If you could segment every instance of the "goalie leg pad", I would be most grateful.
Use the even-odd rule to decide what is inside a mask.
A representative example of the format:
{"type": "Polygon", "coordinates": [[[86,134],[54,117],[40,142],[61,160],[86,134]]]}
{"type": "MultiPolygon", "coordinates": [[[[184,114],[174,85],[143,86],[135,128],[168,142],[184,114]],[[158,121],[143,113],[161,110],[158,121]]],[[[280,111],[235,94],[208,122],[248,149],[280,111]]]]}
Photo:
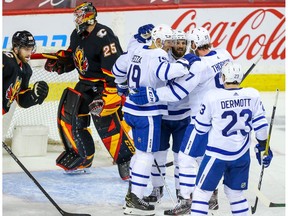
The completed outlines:
{"type": "Polygon", "coordinates": [[[65,170],[70,170],[77,169],[83,162],[83,158],[80,157],[76,152],[72,151],[65,151],[61,153],[56,160],[56,164],[65,170]]]}
{"type": "Polygon", "coordinates": [[[129,136],[128,133],[122,125],[118,114],[117,112],[108,116],[102,117],[92,116],[94,124],[101,139],[105,146],[116,163],[119,164],[130,161],[131,158],[135,152],[135,149],[133,141],[129,136]]]}
{"type": "Polygon", "coordinates": [[[70,88],[64,90],[61,100],[59,104],[58,115],[58,127],[61,138],[65,148],[65,150],[58,158],[56,162],[61,167],[65,169],[74,169],[91,166],[93,159],[95,151],[94,142],[92,138],[91,134],[88,128],[90,124],[90,118],[89,114],[78,114],[79,108],[81,104],[82,98],[80,93],[70,88]],[[76,158],[75,153],[77,156],[76,158]]]}

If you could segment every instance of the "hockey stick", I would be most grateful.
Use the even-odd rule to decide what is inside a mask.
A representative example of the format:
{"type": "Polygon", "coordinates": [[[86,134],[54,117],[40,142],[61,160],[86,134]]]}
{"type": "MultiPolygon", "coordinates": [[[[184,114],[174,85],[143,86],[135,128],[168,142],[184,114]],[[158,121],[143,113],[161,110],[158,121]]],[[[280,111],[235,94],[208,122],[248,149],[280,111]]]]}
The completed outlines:
{"type": "Polygon", "coordinates": [[[169,188],[163,175],[157,162],[155,158],[154,161],[154,162],[161,177],[165,188],[166,188],[167,191],[173,204],[173,206],[175,206],[175,202],[173,198],[172,194],[169,188]]]}
{"type": "Polygon", "coordinates": [[[61,214],[61,215],[66,216],[91,216],[90,214],[86,214],[70,213],[66,212],[62,209],[59,206],[50,196],[44,189],[40,184],[33,176],[25,167],[18,159],[15,155],[6,144],[2,140],[2,145],[3,147],[16,162],[30,178],[42,192],[48,199],[56,208],[61,214]]]}
{"type": "Polygon", "coordinates": [[[255,190],[256,195],[263,204],[268,207],[285,207],[285,203],[277,203],[271,202],[257,187],[255,190]]]}
{"type": "Polygon", "coordinates": [[[250,73],[256,65],[260,60],[262,57],[262,55],[260,55],[260,56],[256,61],[256,62],[251,65],[249,69],[248,69],[244,75],[242,81],[241,80],[241,84],[244,80],[250,73]]]}
{"type": "MultiPolygon", "coordinates": [[[[274,103],[272,113],[271,120],[268,135],[266,143],[266,147],[265,150],[264,155],[268,155],[269,146],[271,134],[272,132],[272,128],[274,120],[276,109],[277,102],[278,100],[279,91],[277,88],[276,92],[275,105],[274,103]]],[[[260,192],[262,181],[262,180],[264,172],[264,164],[262,164],[262,166],[260,174],[260,178],[258,184],[258,189],[260,192]]],[[[253,215],[256,211],[258,202],[258,197],[256,194],[256,199],[254,205],[255,206],[251,206],[251,211],[253,215]]]]}
{"type": "Polygon", "coordinates": [[[174,164],[172,160],[171,162],[166,163],[165,166],[168,167],[172,166],[174,164]]]}

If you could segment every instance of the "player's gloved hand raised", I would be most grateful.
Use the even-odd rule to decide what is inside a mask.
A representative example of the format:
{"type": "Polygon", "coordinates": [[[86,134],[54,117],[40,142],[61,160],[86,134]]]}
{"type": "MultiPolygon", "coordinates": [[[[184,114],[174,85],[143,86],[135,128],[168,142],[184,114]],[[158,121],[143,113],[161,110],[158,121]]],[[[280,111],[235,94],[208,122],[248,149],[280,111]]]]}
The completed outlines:
{"type": "Polygon", "coordinates": [[[197,55],[190,53],[189,53],[185,55],[181,58],[176,61],[177,63],[181,63],[183,66],[188,68],[189,70],[190,68],[190,67],[194,62],[199,61],[200,61],[200,59],[197,55]]]}
{"type": "Polygon", "coordinates": [[[259,165],[262,165],[262,162],[265,168],[269,167],[270,164],[273,157],[273,153],[270,148],[269,146],[268,155],[264,155],[262,159],[262,152],[266,151],[265,150],[265,146],[259,145],[261,144],[256,144],[255,149],[256,157],[258,161],[259,165]]]}
{"type": "Polygon", "coordinates": [[[45,99],[47,96],[49,91],[49,87],[47,83],[44,81],[39,81],[35,83],[33,87],[31,96],[34,101],[38,104],[42,104],[45,99]]]}
{"type": "Polygon", "coordinates": [[[135,103],[135,104],[142,105],[149,103],[154,103],[159,101],[159,98],[156,92],[153,88],[149,87],[139,87],[141,88],[137,88],[130,91],[129,95],[129,99],[135,103]]]}
{"type": "Polygon", "coordinates": [[[154,25],[152,24],[148,24],[144,25],[140,27],[139,26],[138,33],[134,35],[134,38],[140,43],[147,43],[150,39],[151,41],[151,32],[154,27],[154,25]]]}
{"type": "Polygon", "coordinates": [[[127,81],[126,82],[119,84],[116,85],[118,95],[120,96],[125,95],[123,96],[127,96],[129,92],[129,90],[128,86],[127,81]]]}

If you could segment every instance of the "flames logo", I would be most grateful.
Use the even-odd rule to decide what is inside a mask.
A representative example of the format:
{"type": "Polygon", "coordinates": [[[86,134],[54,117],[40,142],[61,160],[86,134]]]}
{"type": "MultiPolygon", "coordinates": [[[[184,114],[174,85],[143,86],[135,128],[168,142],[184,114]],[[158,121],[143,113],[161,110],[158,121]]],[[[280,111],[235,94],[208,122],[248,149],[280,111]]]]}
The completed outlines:
{"type": "Polygon", "coordinates": [[[76,67],[81,74],[84,75],[88,69],[89,66],[88,61],[84,54],[84,50],[82,49],[78,46],[73,54],[73,59],[76,67]]]}
{"type": "Polygon", "coordinates": [[[7,106],[7,107],[11,107],[10,106],[13,102],[17,96],[20,90],[21,85],[22,81],[23,80],[19,77],[17,77],[14,86],[12,82],[6,91],[6,94],[5,94],[7,101],[8,99],[7,106]]]}

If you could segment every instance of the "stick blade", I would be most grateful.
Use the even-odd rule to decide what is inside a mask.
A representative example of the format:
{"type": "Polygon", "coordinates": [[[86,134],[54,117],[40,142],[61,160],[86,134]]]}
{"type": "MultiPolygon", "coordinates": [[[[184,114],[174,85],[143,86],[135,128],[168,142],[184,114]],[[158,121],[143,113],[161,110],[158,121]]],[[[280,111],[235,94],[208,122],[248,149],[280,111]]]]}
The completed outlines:
{"type": "Polygon", "coordinates": [[[61,215],[66,216],[92,216],[90,214],[86,214],[76,213],[71,213],[65,212],[61,215]]]}
{"type": "Polygon", "coordinates": [[[254,214],[256,212],[256,208],[253,206],[251,206],[251,213],[254,214]]]}
{"type": "Polygon", "coordinates": [[[271,202],[269,206],[270,207],[284,207],[287,205],[284,203],[273,203],[271,202]]]}

